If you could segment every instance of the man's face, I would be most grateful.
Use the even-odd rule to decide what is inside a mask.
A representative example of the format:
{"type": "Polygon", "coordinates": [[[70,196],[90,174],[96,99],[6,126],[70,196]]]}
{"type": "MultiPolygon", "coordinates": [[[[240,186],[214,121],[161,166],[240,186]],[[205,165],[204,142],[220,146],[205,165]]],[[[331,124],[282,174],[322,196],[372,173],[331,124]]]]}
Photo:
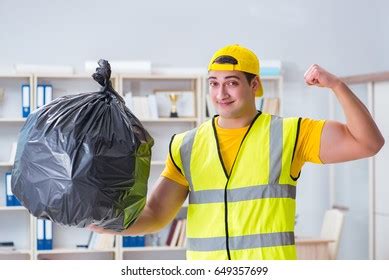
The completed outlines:
{"type": "Polygon", "coordinates": [[[244,116],[247,112],[251,112],[253,105],[255,108],[255,92],[257,88],[256,85],[257,77],[250,85],[243,72],[237,71],[210,71],[208,75],[208,80],[210,96],[214,106],[215,106],[216,110],[221,117],[228,118],[238,118],[244,116]]]}

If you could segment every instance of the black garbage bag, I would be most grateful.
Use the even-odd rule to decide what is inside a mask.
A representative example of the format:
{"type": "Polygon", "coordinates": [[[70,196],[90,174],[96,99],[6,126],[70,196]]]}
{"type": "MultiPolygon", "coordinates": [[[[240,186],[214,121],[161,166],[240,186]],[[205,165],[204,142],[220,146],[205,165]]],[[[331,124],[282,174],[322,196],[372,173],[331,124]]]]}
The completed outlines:
{"type": "Polygon", "coordinates": [[[20,132],[15,162],[12,172],[12,191],[25,207],[36,217],[49,219],[61,225],[84,227],[92,223],[116,231],[120,231],[130,226],[137,218],[145,205],[147,193],[147,182],[150,170],[151,151],[154,141],[139,121],[126,107],[122,98],[112,87],[110,80],[111,71],[109,63],[101,59],[93,77],[103,87],[100,92],[86,93],[61,97],[33,112],[26,121],[20,132]]]}

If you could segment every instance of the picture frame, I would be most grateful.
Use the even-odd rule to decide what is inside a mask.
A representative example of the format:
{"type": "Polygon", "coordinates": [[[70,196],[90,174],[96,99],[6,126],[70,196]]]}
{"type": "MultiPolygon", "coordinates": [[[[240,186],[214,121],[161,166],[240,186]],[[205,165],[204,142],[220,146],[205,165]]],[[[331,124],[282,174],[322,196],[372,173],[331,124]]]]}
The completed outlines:
{"type": "Polygon", "coordinates": [[[177,97],[176,107],[178,118],[187,118],[196,117],[196,107],[195,100],[194,91],[186,90],[153,90],[156,97],[158,112],[158,117],[163,118],[167,118],[171,117],[172,103],[170,99],[170,94],[175,94],[178,98],[177,97]]]}

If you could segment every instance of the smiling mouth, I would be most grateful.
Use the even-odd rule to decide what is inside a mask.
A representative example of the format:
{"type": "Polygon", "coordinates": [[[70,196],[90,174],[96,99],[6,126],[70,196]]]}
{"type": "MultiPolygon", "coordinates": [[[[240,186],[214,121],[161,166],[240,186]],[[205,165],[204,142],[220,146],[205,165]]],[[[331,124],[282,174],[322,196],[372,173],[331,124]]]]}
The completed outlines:
{"type": "Polygon", "coordinates": [[[235,101],[223,102],[219,102],[221,101],[217,102],[219,105],[229,105],[233,103],[235,101]]]}

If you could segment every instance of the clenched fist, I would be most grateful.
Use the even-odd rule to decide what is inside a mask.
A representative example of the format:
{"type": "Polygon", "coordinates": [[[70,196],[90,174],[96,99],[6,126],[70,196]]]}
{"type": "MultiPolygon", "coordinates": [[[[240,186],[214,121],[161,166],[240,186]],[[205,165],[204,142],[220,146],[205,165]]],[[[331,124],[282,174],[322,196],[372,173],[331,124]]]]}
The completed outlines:
{"type": "Polygon", "coordinates": [[[333,89],[340,84],[341,84],[341,80],[336,76],[328,72],[317,64],[312,64],[305,73],[304,76],[305,82],[309,85],[313,85],[321,87],[325,87],[333,89]]]}

